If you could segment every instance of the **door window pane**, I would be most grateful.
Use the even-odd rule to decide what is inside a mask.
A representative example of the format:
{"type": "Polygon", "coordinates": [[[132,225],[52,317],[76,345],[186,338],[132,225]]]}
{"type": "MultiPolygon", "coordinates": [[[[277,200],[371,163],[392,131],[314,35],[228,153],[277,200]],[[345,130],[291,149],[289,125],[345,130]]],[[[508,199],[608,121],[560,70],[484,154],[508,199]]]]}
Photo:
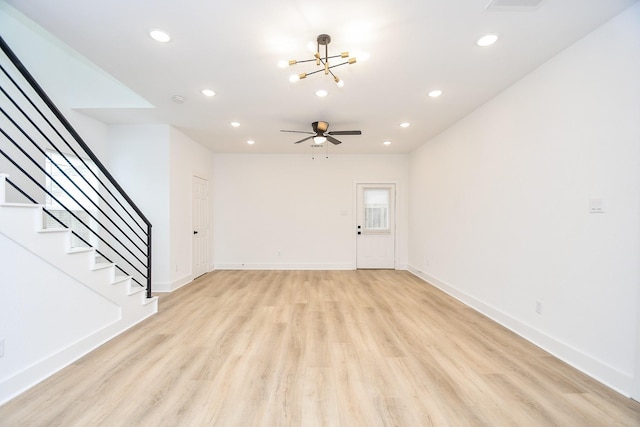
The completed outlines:
{"type": "Polygon", "coordinates": [[[364,229],[372,231],[384,231],[389,229],[389,189],[364,189],[364,229]]]}

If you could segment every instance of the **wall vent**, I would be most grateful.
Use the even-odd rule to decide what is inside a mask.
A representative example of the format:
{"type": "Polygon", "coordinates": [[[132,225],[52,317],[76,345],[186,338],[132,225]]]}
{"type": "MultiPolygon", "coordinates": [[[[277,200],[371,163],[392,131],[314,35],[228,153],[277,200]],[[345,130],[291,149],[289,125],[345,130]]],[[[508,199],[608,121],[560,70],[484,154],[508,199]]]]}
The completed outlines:
{"type": "Polygon", "coordinates": [[[539,6],[546,0],[491,0],[489,4],[486,6],[486,10],[491,11],[533,11],[539,8],[539,6]]]}

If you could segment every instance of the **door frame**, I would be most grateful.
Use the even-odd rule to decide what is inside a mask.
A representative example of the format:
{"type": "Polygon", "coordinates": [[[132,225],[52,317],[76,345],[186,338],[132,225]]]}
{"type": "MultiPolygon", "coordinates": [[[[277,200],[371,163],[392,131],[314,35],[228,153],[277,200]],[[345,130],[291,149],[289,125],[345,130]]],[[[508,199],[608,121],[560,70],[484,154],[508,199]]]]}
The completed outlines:
{"type": "Polygon", "coordinates": [[[399,237],[398,228],[399,208],[400,204],[398,202],[400,184],[398,180],[354,180],[352,190],[352,203],[353,209],[352,222],[352,226],[351,230],[352,234],[352,243],[353,247],[352,254],[352,260],[353,269],[357,271],[357,224],[358,220],[357,216],[358,202],[358,185],[369,185],[373,186],[380,185],[395,185],[394,204],[394,225],[394,270],[398,270],[398,241],[399,237]]]}

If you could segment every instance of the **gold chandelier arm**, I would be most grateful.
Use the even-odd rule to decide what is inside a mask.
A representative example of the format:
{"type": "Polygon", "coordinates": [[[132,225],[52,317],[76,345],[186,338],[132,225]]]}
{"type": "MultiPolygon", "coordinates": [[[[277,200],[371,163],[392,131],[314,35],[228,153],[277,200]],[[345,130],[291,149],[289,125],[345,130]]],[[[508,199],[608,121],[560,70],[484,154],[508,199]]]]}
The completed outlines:
{"type": "Polygon", "coordinates": [[[356,63],[356,58],[350,58],[349,61],[346,61],[342,63],[330,66],[329,69],[337,67],[343,65],[348,64],[352,64],[356,63]]]}
{"type": "MultiPolygon", "coordinates": [[[[317,61],[316,60],[315,56],[313,59],[301,60],[289,60],[287,65],[291,66],[295,65],[299,63],[304,63],[308,62],[317,61]]],[[[328,57],[328,59],[340,58],[344,56],[340,55],[333,55],[328,57]]],[[[325,62],[322,58],[318,58],[324,63],[325,62]]]]}

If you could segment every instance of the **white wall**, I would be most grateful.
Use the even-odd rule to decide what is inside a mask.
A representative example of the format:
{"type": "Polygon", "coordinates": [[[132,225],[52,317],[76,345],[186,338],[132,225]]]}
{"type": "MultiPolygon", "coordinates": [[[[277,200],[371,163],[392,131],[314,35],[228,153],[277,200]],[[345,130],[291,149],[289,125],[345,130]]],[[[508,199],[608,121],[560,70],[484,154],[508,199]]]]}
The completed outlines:
{"type": "Polygon", "coordinates": [[[310,155],[251,155],[215,154],[213,164],[214,212],[213,216],[215,268],[355,269],[355,198],[354,191],[356,182],[397,182],[397,265],[406,266],[408,159],[406,155],[332,155],[326,160],[323,155],[313,160],[310,155]]]}
{"type": "Polygon", "coordinates": [[[640,240],[640,3],[567,49],[515,85],[411,154],[409,265],[413,271],[614,388],[629,395],[633,381],[637,328],[640,240]],[[589,198],[604,198],[606,214],[589,214],[589,198]],[[542,302],[542,314],[535,313],[536,301],[542,302]]]}
{"type": "MultiPolygon", "coordinates": [[[[104,72],[81,58],[65,46],[58,42],[42,29],[0,0],[0,29],[4,40],[87,144],[100,159],[104,159],[106,151],[106,125],[73,110],[77,106],[105,106],[117,102],[122,103],[124,99],[140,99],[104,72]]],[[[16,182],[32,196],[41,199],[40,191],[27,179],[21,177],[0,155],[0,170],[12,173],[12,180],[16,182]]],[[[13,126],[4,119],[3,127],[18,141],[24,137],[16,131],[12,131],[13,126]]],[[[5,67],[13,76],[18,76],[17,70],[13,75],[13,67],[7,59],[5,67]]],[[[10,112],[14,111],[14,107],[6,100],[5,110],[10,112]]],[[[27,148],[35,158],[43,158],[39,152],[27,148]]],[[[27,169],[34,168],[26,159],[21,165],[27,169]]],[[[69,151],[62,143],[54,139],[59,149],[69,151]]],[[[8,142],[2,147],[11,154],[11,146],[8,142]]],[[[5,81],[7,90],[12,93],[12,85],[5,81]]],[[[25,201],[20,195],[16,201],[25,201]]],[[[13,118],[21,123],[17,114],[13,118]]]]}
{"type": "Polygon", "coordinates": [[[33,385],[79,356],[69,357],[69,350],[88,337],[121,319],[121,308],[84,285],[72,279],[64,273],[0,233],[0,301],[0,336],[5,342],[4,357],[0,358],[0,403],[7,401],[28,386],[33,385]]]}
{"type": "Polygon", "coordinates": [[[67,109],[76,108],[148,108],[152,106],[110,75],[54,37],[38,25],[4,2],[0,0],[0,27],[3,38],[40,85],[63,113],[67,114],[67,109]]]}
{"type": "Polygon", "coordinates": [[[107,167],[118,182],[152,224],[152,288],[158,285],[161,290],[170,280],[170,266],[169,203],[170,193],[169,160],[169,128],[165,125],[122,125],[120,126],[110,126],[108,131],[109,145],[107,167]]]}
{"type": "MultiPolygon", "coordinates": [[[[197,176],[208,181],[210,192],[208,200],[212,201],[211,192],[212,176],[211,165],[213,155],[209,150],[198,144],[174,128],[170,128],[170,254],[172,270],[170,279],[169,290],[173,290],[187,283],[193,279],[192,262],[192,238],[193,234],[192,217],[192,182],[193,176],[197,176]]],[[[209,248],[213,245],[213,230],[209,231],[209,248]]],[[[212,212],[211,206],[208,212],[212,212]]],[[[212,260],[208,264],[213,265],[212,260]]]]}
{"type": "Polygon", "coordinates": [[[192,213],[192,176],[196,175],[211,181],[211,152],[195,142],[177,130],[166,125],[115,125],[109,127],[108,168],[152,224],[152,286],[154,291],[163,292],[174,290],[192,280],[191,261],[192,213]]]}

